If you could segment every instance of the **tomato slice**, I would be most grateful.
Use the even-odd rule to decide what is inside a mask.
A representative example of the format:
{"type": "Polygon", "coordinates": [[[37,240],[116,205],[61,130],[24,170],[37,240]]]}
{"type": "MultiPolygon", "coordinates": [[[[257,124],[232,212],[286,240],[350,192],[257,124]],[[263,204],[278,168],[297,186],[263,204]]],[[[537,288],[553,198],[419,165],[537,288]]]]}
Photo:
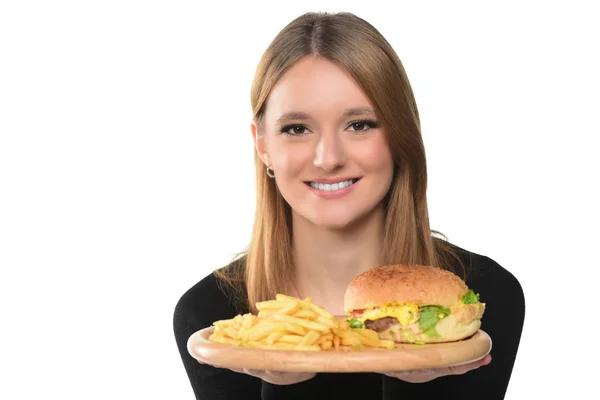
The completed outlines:
{"type": "Polygon", "coordinates": [[[352,316],[359,316],[363,314],[364,312],[364,310],[362,309],[358,310],[353,310],[351,313],[352,316]]]}

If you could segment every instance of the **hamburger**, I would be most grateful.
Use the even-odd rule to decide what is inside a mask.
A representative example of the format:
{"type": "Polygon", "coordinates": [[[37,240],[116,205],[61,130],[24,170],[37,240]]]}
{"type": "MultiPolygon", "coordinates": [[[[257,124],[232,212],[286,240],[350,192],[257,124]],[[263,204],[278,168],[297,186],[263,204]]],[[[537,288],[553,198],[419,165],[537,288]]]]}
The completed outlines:
{"type": "Polygon", "coordinates": [[[481,319],[485,309],[485,304],[479,301],[479,295],[470,290],[462,279],[450,272],[436,267],[415,265],[393,265],[375,267],[359,275],[348,285],[344,298],[344,306],[351,327],[371,329],[377,332],[380,339],[391,339],[398,343],[414,343],[419,344],[457,341],[473,335],[481,327],[481,319]]]}

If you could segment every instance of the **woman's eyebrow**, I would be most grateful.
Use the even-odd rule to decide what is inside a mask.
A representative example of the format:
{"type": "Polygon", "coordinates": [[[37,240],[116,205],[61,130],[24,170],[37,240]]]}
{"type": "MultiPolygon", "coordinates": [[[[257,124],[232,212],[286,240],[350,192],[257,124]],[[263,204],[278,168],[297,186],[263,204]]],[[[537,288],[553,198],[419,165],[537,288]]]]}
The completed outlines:
{"type": "Polygon", "coordinates": [[[371,114],[375,115],[375,112],[373,108],[365,107],[361,107],[357,108],[353,108],[345,110],[343,114],[345,116],[358,116],[367,114],[371,114]]]}
{"type": "MultiPolygon", "coordinates": [[[[296,112],[294,111],[285,113],[277,119],[276,123],[279,124],[294,120],[310,120],[311,118],[309,114],[302,112],[296,112]]],[[[352,108],[344,110],[343,115],[349,117],[359,116],[367,114],[371,114],[374,115],[375,113],[374,109],[369,107],[360,107],[356,108],[352,108]]]]}
{"type": "Polygon", "coordinates": [[[306,113],[302,112],[287,112],[282,115],[276,122],[277,124],[281,124],[292,120],[308,120],[312,118],[306,113]]]}

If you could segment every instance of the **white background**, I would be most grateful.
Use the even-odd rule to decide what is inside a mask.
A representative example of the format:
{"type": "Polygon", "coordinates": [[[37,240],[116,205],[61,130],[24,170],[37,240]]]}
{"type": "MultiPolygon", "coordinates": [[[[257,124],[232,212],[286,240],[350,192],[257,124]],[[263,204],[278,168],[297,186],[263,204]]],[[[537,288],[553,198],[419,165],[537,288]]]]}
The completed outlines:
{"type": "Polygon", "coordinates": [[[518,277],[525,291],[527,306],[525,328],[507,399],[560,397],[595,392],[594,358],[598,356],[598,314],[592,296],[597,289],[598,175],[599,96],[598,25],[592,2],[462,2],[302,1],[297,5],[220,1],[206,6],[199,1],[5,1],[0,7],[0,294],[2,321],[0,352],[3,374],[0,397],[15,399],[194,398],[172,336],[172,314],[179,295],[246,246],[252,228],[254,192],[249,89],[256,64],[267,45],[285,24],[305,11],[351,11],[371,22],[393,45],[405,65],[420,108],[429,169],[429,199],[432,228],[445,232],[451,241],[474,252],[490,256],[518,277]]]}

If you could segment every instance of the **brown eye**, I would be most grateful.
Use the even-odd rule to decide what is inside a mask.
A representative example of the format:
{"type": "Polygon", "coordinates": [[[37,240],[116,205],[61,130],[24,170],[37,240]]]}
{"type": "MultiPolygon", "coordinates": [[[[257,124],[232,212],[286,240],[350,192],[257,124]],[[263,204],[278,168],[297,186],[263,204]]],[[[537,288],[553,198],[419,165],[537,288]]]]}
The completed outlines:
{"type": "Polygon", "coordinates": [[[305,127],[301,126],[295,126],[293,129],[293,133],[296,134],[304,134],[306,129],[305,127]]]}
{"type": "Polygon", "coordinates": [[[350,128],[352,132],[361,133],[365,133],[373,129],[378,127],[378,123],[376,121],[366,120],[361,120],[359,121],[355,121],[350,124],[348,128],[350,128]]]}
{"type": "Polygon", "coordinates": [[[304,135],[308,133],[308,129],[303,125],[288,125],[281,128],[281,133],[285,135],[296,136],[300,136],[304,135]]]}
{"type": "Polygon", "coordinates": [[[353,127],[355,131],[361,131],[365,130],[366,126],[367,125],[363,122],[357,122],[353,124],[353,127]]]}

